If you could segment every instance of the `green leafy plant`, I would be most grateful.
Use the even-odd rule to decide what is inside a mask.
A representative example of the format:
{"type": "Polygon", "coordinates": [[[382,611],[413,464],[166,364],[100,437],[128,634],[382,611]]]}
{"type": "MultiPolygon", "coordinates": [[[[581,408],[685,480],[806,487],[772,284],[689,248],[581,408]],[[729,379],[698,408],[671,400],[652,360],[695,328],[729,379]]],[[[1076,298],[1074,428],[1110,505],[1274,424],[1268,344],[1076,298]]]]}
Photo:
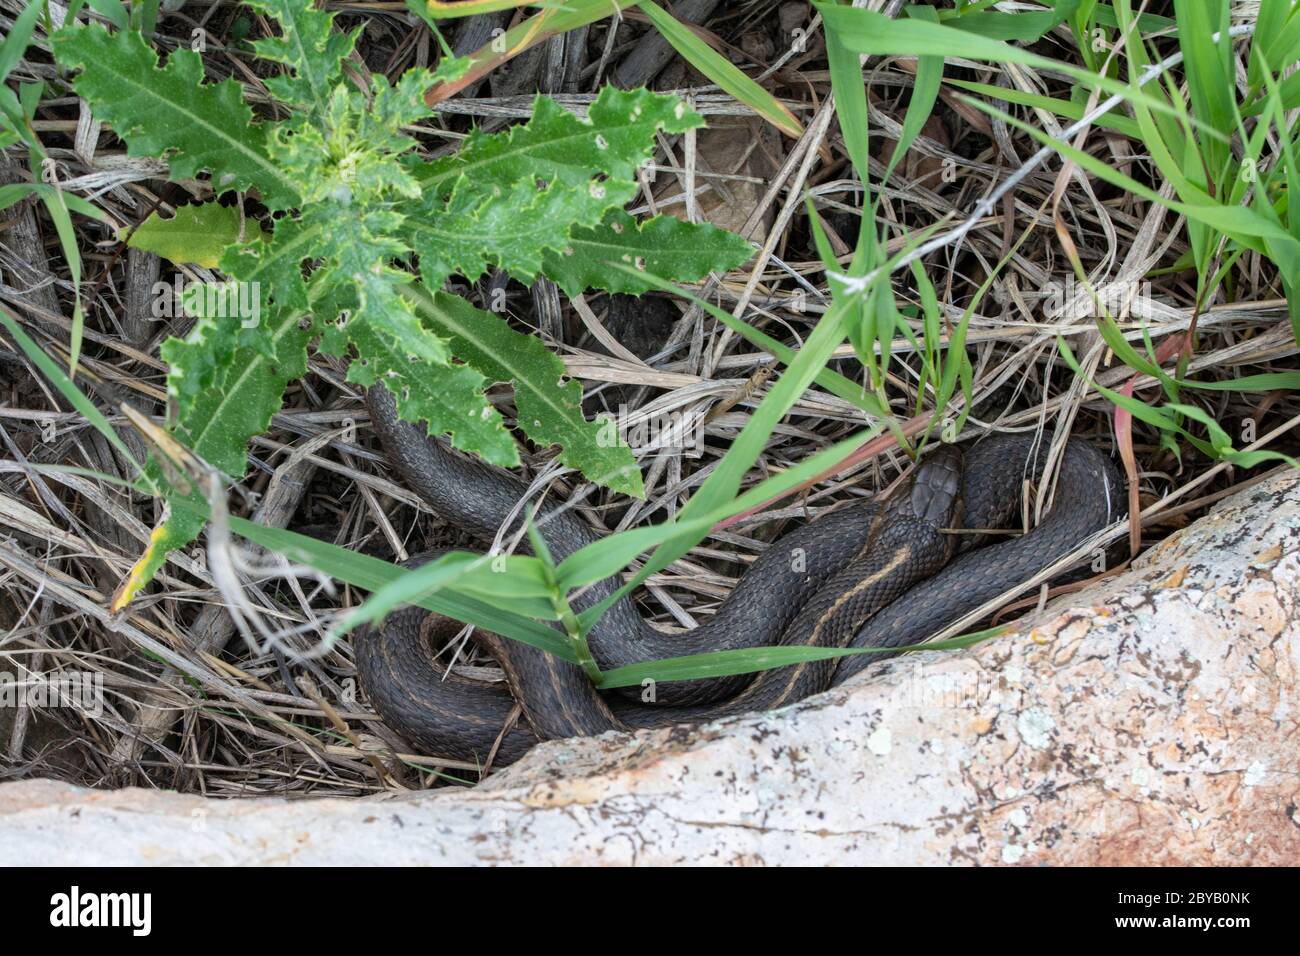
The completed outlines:
{"type": "MultiPolygon", "coordinates": [[[[188,336],[164,343],[169,395],[178,411],[173,436],[208,466],[230,479],[244,474],[248,440],[266,429],[288,383],[306,372],[309,346],[348,361],[348,380],[365,388],[381,382],[395,396],[400,414],[497,465],[518,464],[516,441],[484,390],[497,381],[514,383],[519,428],[538,445],[559,445],[558,460],[603,485],[633,495],[642,494],[640,474],[628,447],[602,440],[601,423],[583,418],[579,383],[563,380],[564,366],[541,342],[442,290],[453,274],[473,280],[495,267],[526,283],[548,273],[571,294],[585,287],[643,291],[626,274],[599,266],[608,259],[677,279],[693,279],[738,265],[752,254],[748,243],[719,229],[661,217],[637,225],[621,209],[636,194],[636,168],[650,157],[656,132],[679,133],[704,123],[677,97],[605,88],[582,119],[539,96],[531,121],[496,134],[473,132],[455,154],[427,162],[418,157],[412,128],[429,116],[430,71],[410,69],[393,84],[375,75],[362,88],[345,78],[343,64],[360,32],[343,33],[307,0],[255,0],[252,4],[282,31],[252,44],[257,55],[283,68],[265,84],[289,118],[259,121],[235,81],[207,82],[199,54],[176,49],[164,64],[139,32],[91,24],[66,27],[52,38],[60,64],[78,71],[75,88],[136,155],[166,156],[173,178],[210,173],[213,191],[257,199],[273,216],[269,232],[248,228],[245,239],[225,246],[216,262],[242,293],[216,302],[250,302],[243,315],[192,296],[186,306],[199,317],[188,336]]],[[[204,524],[201,510],[174,507],[179,496],[197,497],[198,490],[173,488],[170,511],[114,603],[121,607],[151,578],[170,551],[193,540],[204,524]]],[[[208,208],[149,223],[134,242],[181,259],[212,255],[210,241],[186,248],[183,233],[199,223],[235,221],[208,208]]]]}

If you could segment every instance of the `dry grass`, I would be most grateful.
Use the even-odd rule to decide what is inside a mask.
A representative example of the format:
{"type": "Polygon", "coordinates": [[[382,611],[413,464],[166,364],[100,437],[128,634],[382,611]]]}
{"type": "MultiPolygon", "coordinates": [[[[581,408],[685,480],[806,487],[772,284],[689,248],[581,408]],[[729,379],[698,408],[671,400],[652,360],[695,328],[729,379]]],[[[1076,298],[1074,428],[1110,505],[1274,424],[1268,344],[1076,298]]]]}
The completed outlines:
{"type": "MultiPolygon", "coordinates": [[[[89,674],[102,679],[104,710],[0,708],[0,780],[49,775],[88,785],[136,784],[213,795],[355,795],[474,778],[473,768],[410,754],[358,698],[349,644],[309,657],[333,611],[360,601],[351,589],[291,575],[266,555],[249,555],[242,569],[247,605],[282,635],[269,652],[242,641],[199,549],[174,556],[148,593],[118,617],[106,613],[107,598],[148,540],[158,505],[98,476],[46,468],[63,465],[125,479],[126,464],[23,360],[0,342],[0,668],[16,674],[89,674]]],[[[962,437],[1009,429],[1041,429],[1057,448],[1072,433],[1113,450],[1112,407],[1065,367],[1055,345],[1061,334],[1100,383],[1117,388],[1133,374],[1113,361],[1095,330],[1092,301],[1082,295],[1057,315],[1044,314],[1052,282],[1065,283],[1072,271],[1052,230],[1052,195],[1095,286],[1123,290],[1162,267],[1147,296],[1120,304],[1116,317],[1127,335],[1160,339],[1192,325],[1195,290],[1186,273],[1166,271],[1186,248],[1176,217],[1137,197],[1122,194],[1053,158],[1031,171],[962,237],[924,259],[950,321],[955,321],[999,259],[1025,238],[970,322],[974,407],[962,437]]],[[[654,181],[644,183],[644,208],[666,211],[724,210],[762,251],[750,265],[698,290],[793,347],[801,343],[827,301],[826,277],[811,242],[803,201],[809,189],[840,252],[855,240],[857,193],[827,99],[829,84],[817,30],[803,53],[792,50],[775,4],[743,4],[709,24],[742,66],[775,62],[765,81],[809,130],[798,142],[752,134],[754,123],[724,95],[698,91],[693,102],[719,129],[737,128],[756,145],[746,150],[711,145],[712,133],[662,139],[654,181]]],[[[591,407],[704,421],[701,456],[640,448],[647,499],[630,503],[562,476],[596,527],[622,529],[671,517],[710,471],[764,393],[771,360],[684,303],[670,303],[668,342],[637,350],[622,347],[636,336],[598,295],[573,303],[511,285],[509,303],[520,327],[539,328],[588,390],[591,407]]],[[[359,397],[336,362],[319,354],[252,455],[251,468],[230,510],[391,560],[457,538],[392,478],[375,446],[359,397]]],[[[977,202],[1022,168],[1038,147],[1029,137],[960,104],[945,88],[933,125],[883,193],[883,212],[896,247],[916,229],[965,219],[977,202]]],[[[139,408],[161,417],[164,386],[158,344],[181,327],[148,316],[149,290],[161,265],[80,221],[87,323],[84,367],[139,408]]],[[[880,452],[774,510],[722,529],[648,584],[641,606],[659,622],[686,627],[710,614],[749,561],[790,525],[846,497],[872,494],[904,475],[910,461],[894,447],[880,452]]],[[[205,192],[203,184],[166,185],[158,162],[126,158],[112,135],[98,130],[59,81],[39,43],[15,75],[54,84],[36,123],[65,187],[92,199],[121,225],[205,192]]],[[[1217,379],[1294,367],[1295,344],[1273,266],[1247,253],[1235,273],[1234,301],[1218,300],[1200,315],[1192,374],[1217,379]]],[[[25,203],[6,211],[0,224],[0,300],[50,354],[65,355],[72,288],[49,223],[25,203]]],[[[1142,547],[1194,518],[1214,501],[1259,478],[1186,451],[1179,463],[1137,424],[1133,449],[1141,468],[1142,547]]],[[[753,474],[760,478],[864,427],[862,412],[825,392],[808,392],[777,429],[753,474]]],[[[1243,445],[1295,451],[1300,405],[1293,393],[1192,395],[1243,445]]],[[[399,2],[341,7],[370,25],[361,49],[368,67],[394,75],[431,57],[427,31],[410,26],[399,2]]],[[[426,139],[430,151],[452,148],[471,123],[526,116],[528,97],[484,89],[444,104],[426,139]]],[[[873,130],[896,134],[914,75],[906,61],[869,62],[873,130]]],[[[643,28],[629,22],[607,43],[607,24],[593,25],[587,38],[588,63],[604,70],[648,42],[643,28]]],[[[1081,147],[1139,179],[1149,178],[1140,145],[1094,128],[1084,131],[1081,147]]],[[[951,73],[1029,91],[1062,93],[1066,82],[1022,68],[955,64],[951,73]]],[[[917,406],[917,364],[906,339],[897,339],[889,386],[896,414],[906,420],[917,406]]],[[[213,3],[164,20],[165,32],[180,37],[199,24],[218,41],[229,37],[240,11],[213,3]]],[[[209,70],[259,90],[250,56],[224,47],[206,55],[209,70]]],[[[563,100],[578,109],[592,97],[597,71],[590,68],[563,100]]],[[[657,85],[703,85],[674,62],[657,85]]],[[[847,345],[835,364],[846,376],[862,376],[847,345]]],[[[531,449],[528,470],[536,475],[550,456],[531,449]]],[[[1069,59],[1070,45],[1049,35],[1052,55],[1069,59]]],[[[9,174],[25,177],[24,158],[11,150],[9,174]]],[[[1026,118],[1056,133],[1054,118],[1029,111],[1026,118]]],[[[900,302],[915,302],[907,282],[895,281],[900,302]]],[[[1152,399],[1152,381],[1137,378],[1136,395],[1152,399]]],[[[3,0],[4,27],[20,4],[3,0]]]]}

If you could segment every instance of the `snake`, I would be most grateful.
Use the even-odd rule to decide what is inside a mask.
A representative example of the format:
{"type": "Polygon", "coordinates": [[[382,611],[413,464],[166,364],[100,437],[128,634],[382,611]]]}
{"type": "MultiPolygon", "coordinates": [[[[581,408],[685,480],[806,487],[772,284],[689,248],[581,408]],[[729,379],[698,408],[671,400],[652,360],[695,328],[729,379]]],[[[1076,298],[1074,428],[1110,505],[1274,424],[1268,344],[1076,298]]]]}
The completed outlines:
{"type": "MultiPolygon", "coordinates": [[[[1109,456],[1085,439],[1069,437],[1060,455],[1052,506],[1028,533],[994,541],[1018,514],[1025,483],[1041,480],[1047,457],[1039,434],[1002,431],[969,446],[937,442],[893,493],[829,510],[779,538],[750,565],[712,617],[692,628],[671,634],[643,619],[631,595],[619,596],[585,635],[600,670],[708,652],[774,646],[900,649],[918,643],[1075,551],[1087,538],[1123,516],[1125,508],[1119,473],[1109,456]]],[[[474,637],[499,663],[504,683],[465,678],[437,663],[433,648],[444,644],[463,625],[420,608],[404,607],[357,631],[354,652],[360,686],[382,721],[426,755],[501,767],[520,758],[543,740],[691,724],[789,705],[843,682],[883,656],[877,652],[801,662],[752,673],[691,680],[651,680],[652,695],[642,686],[601,692],[582,667],[531,645],[477,629],[474,637]]],[[[451,450],[422,425],[400,420],[393,396],[380,384],[365,394],[372,425],[397,476],[441,519],[479,540],[490,541],[515,517],[528,487],[511,472],[451,450]]],[[[558,562],[601,537],[568,503],[547,500],[533,516],[550,556],[558,562]]],[[[588,586],[571,600],[576,613],[605,601],[622,585],[615,574],[588,586]]],[[[410,568],[449,552],[434,550],[410,558],[410,568]]]]}

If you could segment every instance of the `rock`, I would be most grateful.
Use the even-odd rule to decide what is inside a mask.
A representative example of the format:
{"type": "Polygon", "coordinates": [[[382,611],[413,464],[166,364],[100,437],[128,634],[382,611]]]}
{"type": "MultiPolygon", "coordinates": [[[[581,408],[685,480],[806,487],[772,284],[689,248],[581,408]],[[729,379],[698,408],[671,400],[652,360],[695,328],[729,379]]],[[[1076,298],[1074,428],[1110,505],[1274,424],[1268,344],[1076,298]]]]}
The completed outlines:
{"type": "Polygon", "coordinates": [[[734,719],[699,728],[549,743],[476,789],[361,801],[220,801],[142,790],[95,792],[43,780],[0,785],[0,844],[9,863],[516,863],[1241,864],[1268,865],[1300,863],[1300,752],[1297,746],[1297,583],[1300,579],[1300,476],[1288,472],[1241,493],[1146,554],[1127,574],[1055,602],[1005,635],[968,651],[916,653],[884,662],[854,682],[778,713],[734,719]]]}

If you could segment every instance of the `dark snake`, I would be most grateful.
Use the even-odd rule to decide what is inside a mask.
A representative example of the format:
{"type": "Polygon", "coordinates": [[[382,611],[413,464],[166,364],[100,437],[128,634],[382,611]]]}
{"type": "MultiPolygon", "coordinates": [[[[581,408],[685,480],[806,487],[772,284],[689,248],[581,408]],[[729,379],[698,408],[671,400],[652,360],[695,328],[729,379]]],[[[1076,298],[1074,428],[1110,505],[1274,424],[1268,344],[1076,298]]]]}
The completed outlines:
{"type": "MultiPolygon", "coordinates": [[[[627,595],[610,606],[586,637],[601,670],[688,654],[767,645],[903,648],[919,642],[1061,559],[1091,535],[1125,514],[1120,476],[1110,459],[1091,444],[1072,437],[1063,451],[1052,507],[1035,529],[1021,536],[986,545],[987,534],[951,534],[952,528],[1005,529],[1018,512],[1025,480],[1039,481],[1045,459],[1033,434],[998,434],[965,450],[941,444],[923,458],[905,484],[886,500],[855,503],[832,511],[785,535],[755,560],[711,619],[683,633],[665,633],[644,621],[627,595]]],[[[357,634],[355,657],[361,687],[384,722],[429,755],[501,766],[519,758],[540,740],[691,723],[783,706],[842,682],[883,655],[863,654],[774,668],[754,674],[654,684],[654,702],[644,702],[639,686],[601,694],[581,668],[529,645],[477,630],[476,637],[497,660],[506,676],[505,685],[463,678],[437,665],[430,644],[461,625],[409,606],[357,634]]],[[[366,395],[371,418],[389,460],[406,484],[445,521],[477,538],[491,541],[525,495],[525,485],[508,472],[449,451],[418,426],[399,420],[390,394],[376,385],[366,395]]],[[[598,539],[597,533],[571,510],[551,502],[537,511],[537,527],[556,562],[598,539]]],[[[587,588],[572,601],[578,612],[604,600],[619,587],[621,578],[614,575],[587,588]]],[[[432,560],[441,552],[428,552],[407,564],[432,560]]]]}

